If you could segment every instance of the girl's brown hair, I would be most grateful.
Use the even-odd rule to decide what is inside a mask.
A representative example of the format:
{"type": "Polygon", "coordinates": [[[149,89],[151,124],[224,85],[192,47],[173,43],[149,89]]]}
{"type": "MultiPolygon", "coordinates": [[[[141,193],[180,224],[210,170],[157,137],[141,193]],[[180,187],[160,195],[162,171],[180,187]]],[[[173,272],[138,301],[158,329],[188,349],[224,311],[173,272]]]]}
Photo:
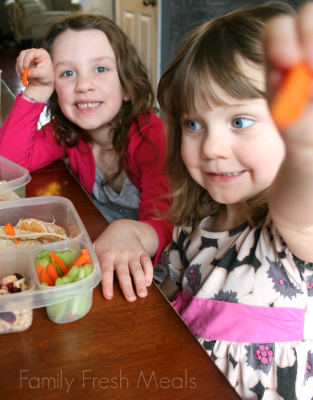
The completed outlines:
{"type": "MultiPolygon", "coordinates": [[[[150,110],[155,111],[154,105],[155,97],[153,89],[149,81],[146,69],[142,63],[134,46],[123,31],[110,19],[102,15],[83,13],[74,13],[55,21],[47,33],[42,45],[49,53],[52,57],[52,47],[54,39],[59,35],[68,29],[75,30],[99,29],[106,35],[111,46],[115,54],[118,72],[120,81],[123,87],[130,97],[130,101],[123,101],[122,107],[112,123],[112,128],[111,135],[113,150],[119,155],[119,168],[117,172],[110,176],[105,178],[105,184],[109,184],[120,175],[123,169],[123,158],[128,145],[128,132],[131,124],[135,121],[140,133],[140,127],[137,120],[138,115],[146,112],[150,110]]],[[[67,119],[63,114],[60,108],[56,91],[51,96],[48,112],[52,119],[55,137],[58,143],[70,147],[77,146],[79,139],[90,140],[88,133],[67,119]]]]}
{"type": "MultiPolygon", "coordinates": [[[[294,10],[286,4],[277,2],[251,8],[241,9],[215,19],[193,30],[188,36],[180,51],[160,80],[158,91],[158,101],[163,112],[168,129],[168,153],[164,168],[172,188],[172,205],[170,210],[165,216],[175,225],[189,225],[193,223],[197,224],[206,216],[217,212],[220,208],[225,206],[214,201],[206,190],[196,183],[191,177],[181,157],[181,139],[182,135],[181,122],[182,116],[195,106],[196,97],[198,93],[206,103],[207,92],[215,101],[220,102],[211,87],[210,82],[211,78],[228,93],[235,98],[242,99],[252,99],[265,97],[265,93],[256,87],[243,73],[238,62],[238,56],[263,68],[265,67],[265,59],[263,49],[263,36],[266,23],[273,17],[283,14],[294,14],[294,10]]],[[[251,225],[257,224],[266,214],[268,210],[266,191],[241,204],[251,225]]]]}

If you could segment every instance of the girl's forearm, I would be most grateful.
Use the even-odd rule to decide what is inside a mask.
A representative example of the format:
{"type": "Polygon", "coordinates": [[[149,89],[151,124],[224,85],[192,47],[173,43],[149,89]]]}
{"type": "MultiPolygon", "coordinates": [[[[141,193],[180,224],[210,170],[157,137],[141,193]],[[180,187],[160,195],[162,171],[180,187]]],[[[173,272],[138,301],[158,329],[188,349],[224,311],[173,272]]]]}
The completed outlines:
{"type": "MultiPolygon", "coordinates": [[[[313,147],[295,144],[291,147],[287,147],[286,156],[276,177],[269,191],[269,207],[273,221],[292,252],[300,258],[307,259],[307,251],[309,246],[305,243],[310,243],[313,237],[313,147]],[[303,254],[306,258],[300,256],[303,254]]],[[[311,259],[313,256],[313,249],[312,254],[311,259]]]]}

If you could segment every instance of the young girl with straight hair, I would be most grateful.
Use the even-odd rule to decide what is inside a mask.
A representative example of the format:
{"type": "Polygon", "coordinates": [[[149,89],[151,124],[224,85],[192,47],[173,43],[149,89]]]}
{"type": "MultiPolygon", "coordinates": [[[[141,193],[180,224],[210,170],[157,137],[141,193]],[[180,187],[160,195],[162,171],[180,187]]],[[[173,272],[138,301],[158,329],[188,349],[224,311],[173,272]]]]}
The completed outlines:
{"type": "Polygon", "coordinates": [[[155,210],[168,210],[168,202],[156,200],[158,195],[168,193],[169,189],[162,171],[166,143],[163,123],[155,114],[154,102],[155,97],[145,69],[134,47],[123,31],[111,20],[101,15],[85,14],[71,14],[53,23],[43,42],[43,48],[23,50],[17,59],[16,66],[17,74],[21,80],[24,70],[28,68],[28,86],[17,98],[11,112],[6,119],[0,131],[0,154],[32,171],[61,158],[68,157],[70,167],[94,202],[112,224],[107,228],[94,244],[103,272],[102,284],[104,296],[110,300],[113,296],[113,274],[115,270],[126,299],[133,302],[136,298],[131,281],[132,274],[138,296],[147,296],[146,286],[151,284],[153,275],[152,256],[156,264],[162,251],[170,241],[172,229],[167,221],[156,220],[154,216],[155,210]],[[48,112],[52,120],[41,129],[37,129],[38,118],[49,100],[48,112]],[[146,246],[146,241],[151,235],[156,246],[146,246]]]}
{"type": "Polygon", "coordinates": [[[303,59],[313,72],[313,3],[306,4],[297,18],[287,4],[273,4],[252,8],[242,9],[216,19],[197,28],[191,33],[177,56],[161,79],[158,91],[158,99],[168,126],[168,154],[165,166],[173,191],[171,209],[166,215],[175,224],[172,242],[164,255],[168,276],[161,288],[211,357],[243,399],[292,399],[311,400],[313,392],[313,127],[312,99],[298,121],[280,133],[273,122],[266,99],[266,71],[269,70],[268,83],[271,93],[275,94],[287,69],[303,59]],[[269,62],[268,69],[263,46],[264,35],[269,62]]]}

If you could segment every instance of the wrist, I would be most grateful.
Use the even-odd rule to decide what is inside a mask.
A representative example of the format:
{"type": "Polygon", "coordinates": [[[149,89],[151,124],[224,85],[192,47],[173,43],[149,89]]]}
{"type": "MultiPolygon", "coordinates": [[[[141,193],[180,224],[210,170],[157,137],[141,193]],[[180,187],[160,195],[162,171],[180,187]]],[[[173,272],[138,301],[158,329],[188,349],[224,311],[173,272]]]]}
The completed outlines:
{"type": "Polygon", "coordinates": [[[22,95],[23,99],[27,100],[34,103],[43,103],[47,106],[49,105],[49,101],[44,102],[42,101],[38,101],[32,97],[31,97],[26,94],[25,94],[23,90],[21,90],[20,93],[22,95]]]}
{"type": "Polygon", "coordinates": [[[39,90],[33,90],[32,88],[28,86],[24,91],[20,90],[21,96],[22,98],[30,102],[37,103],[48,103],[49,100],[53,92],[54,91],[49,88],[43,88],[39,90]]]}

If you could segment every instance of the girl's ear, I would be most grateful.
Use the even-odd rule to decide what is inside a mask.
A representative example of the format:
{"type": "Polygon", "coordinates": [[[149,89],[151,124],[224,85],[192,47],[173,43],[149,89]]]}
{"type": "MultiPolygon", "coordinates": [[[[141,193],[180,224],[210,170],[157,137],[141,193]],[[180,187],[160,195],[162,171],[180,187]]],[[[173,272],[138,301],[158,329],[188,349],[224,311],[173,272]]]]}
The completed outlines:
{"type": "Polygon", "coordinates": [[[125,101],[129,101],[130,99],[130,94],[129,96],[128,92],[124,92],[124,95],[123,100],[125,101]]]}

